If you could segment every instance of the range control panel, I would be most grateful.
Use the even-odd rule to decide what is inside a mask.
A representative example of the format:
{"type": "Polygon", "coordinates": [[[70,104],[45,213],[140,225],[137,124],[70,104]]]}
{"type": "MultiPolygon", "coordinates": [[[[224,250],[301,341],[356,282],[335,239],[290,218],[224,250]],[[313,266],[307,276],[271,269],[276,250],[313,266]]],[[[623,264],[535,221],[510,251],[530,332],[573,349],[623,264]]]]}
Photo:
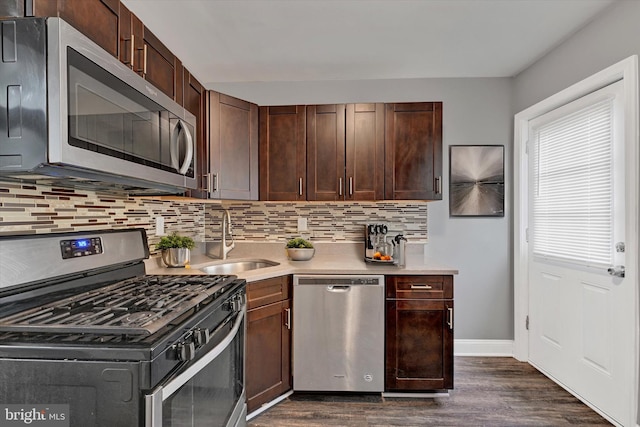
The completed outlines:
{"type": "Polygon", "coordinates": [[[60,245],[63,259],[73,258],[101,254],[103,251],[103,245],[100,237],[94,237],[90,238],[86,238],[60,241],[60,245]]]}

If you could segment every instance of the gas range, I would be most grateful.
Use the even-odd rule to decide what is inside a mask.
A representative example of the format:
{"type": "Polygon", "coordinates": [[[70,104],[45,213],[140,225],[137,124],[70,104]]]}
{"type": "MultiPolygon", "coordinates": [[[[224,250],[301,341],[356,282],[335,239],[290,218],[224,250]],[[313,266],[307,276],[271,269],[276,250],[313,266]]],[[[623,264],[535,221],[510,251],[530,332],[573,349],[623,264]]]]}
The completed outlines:
{"type": "Polygon", "coordinates": [[[35,307],[6,317],[0,317],[0,331],[10,331],[40,334],[46,333],[85,334],[92,334],[96,336],[123,336],[133,340],[140,336],[144,337],[154,334],[178,318],[193,310],[197,310],[203,305],[220,297],[235,278],[230,276],[175,275],[173,276],[143,276],[121,281],[35,307]]]}
{"type": "Polygon", "coordinates": [[[164,413],[173,405],[171,396],[177,394],[193,380],[202,381],[193,369],[211,369],[217,362],[213,356],[225,355],[224,377],[230,375],[226,392],[234,397],[226,397],[219,402],[235,402],[225,409],[235,426],[244,408],[244,317],[246,310],[246,282],[229,275],[145,275],[143,259],[149,256],[144,229],[0,237],[0,376],[0,403],[29,404],[33,403],[68,404],[76,417],[70,425],[121,425],[125,417],[133,417],[137,422],[126,421],[126,425],[162,425],[167,419],[180,423],[179,411],[164,413]],[[115,373],[119,381],[124,378],[134,395],[114,406],[113,399],[107,392],[114,382],[105,372],[115,373]],[[86,403],[76,394],[82,387],[105,391],[106,395],[92,403],[104,410],[81,409],[86,403]],[[76,386],[65,391],[40,392],[74,377],[76,386]],[[46,402],[30,402],[28,395],[37,396],[46,402]],[[28,269],[29,259],[39,260],[28,269]],[[34,372],[40,372],[34,384],[34,372]]]}

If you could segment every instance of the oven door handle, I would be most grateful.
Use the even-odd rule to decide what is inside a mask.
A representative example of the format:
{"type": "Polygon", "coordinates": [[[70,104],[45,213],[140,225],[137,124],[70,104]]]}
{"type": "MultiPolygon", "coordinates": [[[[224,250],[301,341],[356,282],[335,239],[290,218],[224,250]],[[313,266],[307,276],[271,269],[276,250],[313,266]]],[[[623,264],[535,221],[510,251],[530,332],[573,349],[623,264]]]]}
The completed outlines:
{"type": "Polygon", "coordinates": [[[223,340],[211,350],[195,362],[188,368],[164,386],[157,387],[152,393],[145,396],[145,427],[158,427],[162,426],[162,402],[176,392],[197,374],[201,370],[205,367],[223,352],[231,343],[235,338],[242,324],[246,311],[246,304],[243,304],[231,330],[223,340]]]}

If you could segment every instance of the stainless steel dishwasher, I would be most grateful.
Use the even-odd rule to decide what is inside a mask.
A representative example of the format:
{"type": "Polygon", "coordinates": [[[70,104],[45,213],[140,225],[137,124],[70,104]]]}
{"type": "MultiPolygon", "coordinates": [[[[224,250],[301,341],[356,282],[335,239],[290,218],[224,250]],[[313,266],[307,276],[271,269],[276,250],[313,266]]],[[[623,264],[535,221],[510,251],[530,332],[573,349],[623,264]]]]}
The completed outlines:
{"type": "Polygon", "coordinates": [[[293,387],[295,391],[333,391],[382,392],[384,387],[384,275],[355,276],[351,275],[295,275],[293,294],[294,319],[293,326],[293,387]]]}

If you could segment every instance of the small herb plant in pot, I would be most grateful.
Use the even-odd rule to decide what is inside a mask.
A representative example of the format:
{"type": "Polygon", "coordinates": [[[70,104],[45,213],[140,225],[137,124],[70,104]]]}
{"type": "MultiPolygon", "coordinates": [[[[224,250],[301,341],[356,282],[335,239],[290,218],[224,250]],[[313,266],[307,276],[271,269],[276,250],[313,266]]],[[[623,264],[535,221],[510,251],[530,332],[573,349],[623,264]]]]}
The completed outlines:
{"type": "Polygon", "coordinates": [[[194,240],[187,236],[182,236],[174,232],[172,234],[162,237],[155,247],[156,250],[161,250],[162,261],[169,267],[183,267],[189,263],[190,259],[190,250],[194,248],[195,244],[194,240]]]}
{"type": "Polygon", "coordinates": [[[286,248],[289,258],[294,261],[303,261],[311,259],[315,253],[315,249],[312,243],[302,238],[294,238],[287,241],[286,248]]]}

